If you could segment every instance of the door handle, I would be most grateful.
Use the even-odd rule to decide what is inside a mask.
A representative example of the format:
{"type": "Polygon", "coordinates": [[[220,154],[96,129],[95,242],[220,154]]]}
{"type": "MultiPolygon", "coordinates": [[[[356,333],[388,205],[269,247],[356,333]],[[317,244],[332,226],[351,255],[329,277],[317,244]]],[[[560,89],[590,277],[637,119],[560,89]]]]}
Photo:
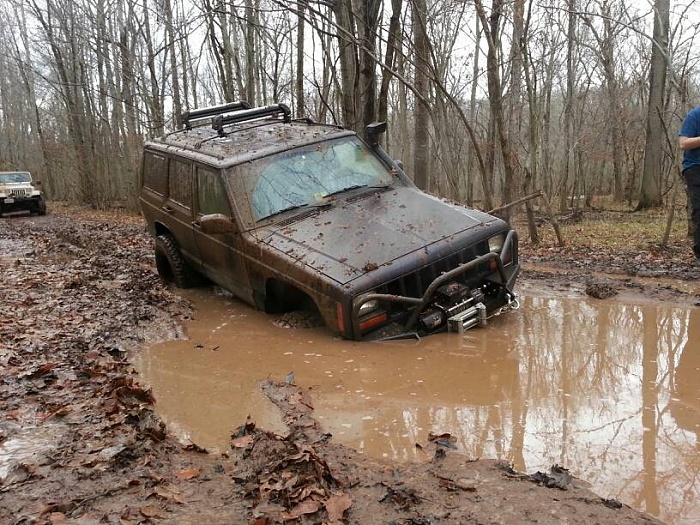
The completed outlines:
{"type": "Polygon", "coordinates": [[[172,214],[174,210],[173,209],[173,208],[167,205],[163,205],[161,209],[167,213],[170,214],[172,214]]]}

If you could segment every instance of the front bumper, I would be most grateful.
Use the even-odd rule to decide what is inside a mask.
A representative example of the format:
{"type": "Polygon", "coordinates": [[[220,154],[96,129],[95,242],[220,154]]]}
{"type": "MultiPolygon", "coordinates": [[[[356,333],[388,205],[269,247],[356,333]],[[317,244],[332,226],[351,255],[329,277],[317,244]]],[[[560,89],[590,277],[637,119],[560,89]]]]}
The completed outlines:
{"type": "Polygon", "coordinates": [[[23,211],[42,213],[45,209],[45,202],[42,195],[37,196],[14,196],[0,197],[0,213],[7,213],[23,211]]]}
{"type": "Polygon", "coordinates": [[[485,324],[487,317],[502,307],[510,305],[515,298],[513,288],[520,269],[517,260],[517,234],[512,229],[507,235],[501,252],[484,254],[442,273],[431,282],[420,296],[379,293],[369,293],[358,296],[352,303],[352,331],[357,339],[374,338],[367,326],[394,324],[393,331],[378,331],[381,335],[422,334],[446,330],[460,332],[472,327],[485,324]],[[377,301],[382,304],[401,306],[404,313],[382,322],[371,323],[382,313],[360,317],[361,306],[371,301],[377,301]]]}

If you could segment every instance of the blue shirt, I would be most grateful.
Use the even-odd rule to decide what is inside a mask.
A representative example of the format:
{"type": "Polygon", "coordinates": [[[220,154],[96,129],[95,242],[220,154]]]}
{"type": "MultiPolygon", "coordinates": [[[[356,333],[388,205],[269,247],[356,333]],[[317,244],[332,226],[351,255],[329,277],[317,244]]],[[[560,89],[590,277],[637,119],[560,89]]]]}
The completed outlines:
{"type": "MultiPolygon", "coordinates": [[[[678,136],[691,138],[700,136],[700,106],[694,108],[689,112],[684,120],[678,136]]],[[[700,166],[700,148],[683,151],[683,158],[682,171],[694,166],[700,166]]]]}

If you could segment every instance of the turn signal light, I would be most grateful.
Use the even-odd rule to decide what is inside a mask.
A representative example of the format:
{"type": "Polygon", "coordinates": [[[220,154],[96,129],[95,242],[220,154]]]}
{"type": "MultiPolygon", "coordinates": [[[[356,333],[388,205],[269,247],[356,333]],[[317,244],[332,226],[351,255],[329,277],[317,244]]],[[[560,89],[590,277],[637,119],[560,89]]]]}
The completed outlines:
{"type": "Polygon", "coordinates": [[[362,321],[360,322],[359,327],[361,331],[365,331],[375,327],[387,321],[388,319],[388,314],[385,312],[383,312],[378,315],[362,321]]]}

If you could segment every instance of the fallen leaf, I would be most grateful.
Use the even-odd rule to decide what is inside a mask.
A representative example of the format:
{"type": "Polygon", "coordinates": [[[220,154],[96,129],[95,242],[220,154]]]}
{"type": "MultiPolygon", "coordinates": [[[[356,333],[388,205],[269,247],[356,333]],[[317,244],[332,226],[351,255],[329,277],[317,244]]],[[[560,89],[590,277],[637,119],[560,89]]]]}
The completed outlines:
{"type": "Polygon", "coordinates": [[[232,440],[231,443],[232,448],[246,448],[252,444],[254,440],[254,435],[247,435],[232,440]]]}
{"type": "Polygon", "coordinates": [[[191,442],[192,443],[187,444],[182,447],[184,451],[190,451],[198,453],[207,454],[209,453],[207,449],[196,444],[191,442]]]}
{"type": "Polygon", "coordinates": [[[105,448],[100,451],[97,456],[100,461],[110,461],[128,448],[124,445],[117,445],[105,448]]]}
{"type": "Polygon", "coordinates": [[[307,499],[298,504],[288,512],[283,512],[281,515],[283,521],[288,521],[292,520],[297,519],[301,516],[307,514],[312,514],[318,511],[320,507],[319,502],[313,500],[307,499]]]}
{"type": "Polygon", "coordinates": [[[68,523],[67,518],[65,514],[60,512],[50,513],[48,520],[49,519],[49,524],[54,525],[66,524],[68,523]]]}
{"type": "Polygon", "coordinates": [[[142,515],[148,518],[159,517],[160,515],[160,510],[158,506],[152,505],[145,505],[139,509],[142,515]]]}
{"type": "Polygon", "coordinates": [[[153,493],[149,497],[153,496],[159,499],[169,502],[179,503],[181,504],[185,502],[184,496],[171,487],[157,487],[153,493]]]}
{"type": "Polygon", "coordinates": [[[181,480],[190,480],[196,478],[200,475],[200,470],[197,468],[192,468],[188,469],[184,469],[177,473],[176,477],[181,480]]]}
{"type": "Polygon", "coordinates": [[[341,494],[333,494],[325,503],[325,507],[331,522],[341,520],[345,511],[350,508],[352,501],[351,497],[348,495],[343,493],[341,494]]]}
{"type": "Polygon", "coordinates": [[[27,371],[20,374],[20,378],[38,378],[52,371],[54,367],[55,367],[60,363],[50,362],[51,363],[46,363],[36,368],[37,369],[27,371]]]}

